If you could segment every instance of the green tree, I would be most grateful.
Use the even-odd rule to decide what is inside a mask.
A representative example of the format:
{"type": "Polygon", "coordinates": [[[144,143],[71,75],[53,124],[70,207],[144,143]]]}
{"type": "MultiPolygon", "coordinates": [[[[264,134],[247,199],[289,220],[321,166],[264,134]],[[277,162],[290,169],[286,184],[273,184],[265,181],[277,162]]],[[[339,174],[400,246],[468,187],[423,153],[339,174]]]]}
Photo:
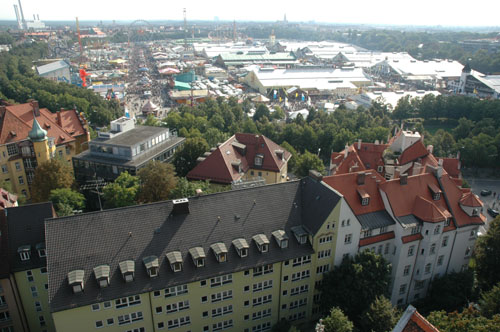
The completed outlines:
{"type": "Polygon", "coordinates": [[[497,216],[494,220],[490,222],[489,228],[486,234],[478,238],[475,246],[476,270],[477,280],[482,291],[488,291],[500,281],[500,216],[497,216]]]}
{"type": "Polygon", "coordinates": [[[55,158],[39,164],[35,171],[34,178],[31,190],[31,198],[33,202],[44,202],[48,200],[52,190],[63,188],[71,188],[75,182],[72,169],[68,163],[55,158]]]}
{"type": "Polygon", "coordinates": [[[353,323],[349,319],[339,307],[333,307],[330,311],[328,316],[323,319],[322,323],[324,326],[324,332],[349,332],[353,331],[353,323]]]}
{"type": "Polygon", "coordinates": [[[352,320],[356,323],[360,320],[360,315],[368,309],[370,304],[375,300],[377,296],[388,295],[391,267],[389,263],[381,256],[367,250],[356,254],[355,258],[349,257],[344,258],[341,264],[325,275],[321,287],[322,294],[321,301],[321,307],[326,308],[330,308],[336,306],[342,309],[347,315],[352,320]]]}
{"type": "Polygon", "coordinates": [[[454,311],[456,312],[447,313],[444,311],[433,311],[428,315],[427,320],[442,332],[487,332],[500,331],[500,315],[494,315],[491,320],[481,315],[479,311],[470,306],[461,312],[454,311]]]}
{"type": "Polygon", "coordinates": [[[130,175],[127,171],[121,173],[115,181],[106,185],[103,189],[103,195],[105,203],[104,206],[106,208],[114,208],[128,206],[136,204],[136,201],[139,189],[139,181],[138,177],[130,175]]]}
{"type": "Polygon", "coordinates": [[[258,104],[257,108],[253,117],[253,120],[256,121],[261,121],[263,117],[270,118],[270,112],[266,105],[262,104],[258,104]]]}
{"type": "Polygon", "coordinates": [[[180,149],[177,150],[174,156],[173,162],[177,174],[182,177],[185,177],[189,171],[190,171],[196,166],[196,162],[197,158],[201,156],[209,150],[209,146],[205,139],[201,138],[188,138],[180,149]]]}
{"type": "Polygon", "coordinates": [[[310,170],[315,170],[320,172],[320,173],[324,172],[324,166],[322,161],[317,155],[313,154],[308,151],[306,151],[297,158],[295,167],[293,171],[296,176],[300,177],[304,177],[308,175],[310,170]]]}
{"type": "Polygon", "coordinates": [[[196,190],[199,189],[202,191],[202,194],[207,194],[212,193],[212,189],[208,180],[206,181],[188,181],[184,176],[178,179],[176,187],[171,191],[171,198],[174,199],[189,197],[192,197],[196,195],[196,190]]]}
{"type": "Polygon", "coordinates": [[[84,195],[69,188],[62,188],[58,189],[55,189],[50,192],[49,200],[52,202],[58,216],[63,216],[72,215],[74,210],[82,210],[85,206],[85,199],[84,195]]]}
{"type": "Polygon", "coordinates": [[[140,188],[138,197],[140,202],[147,203],[161,201],[169,199],[171,191],[176,187],[177,181],[173,165],[169,163],[163,163],[159,161],[151,161],[137,172],[137,175],[140,181],[140,188]]]}
{"type": "Polygon", "coordinates": [[[291,324],[288,320],[284,319],[282,319],[279,321],[274,325],[273,326],[271,331],[274,332],[289,332],[290,328],[291,328],[291,324]]]}
{"type": "Polygon", "coordinates": [[[142,124],[142,125],[147,126],[160,126],[161,124],[159,120],[152,114],[149,114],[146,119],[142,124]]]}
{"type": "Polygon", "coordinates": [[[500,281],[490,290],[481,294],[480,305],[480,309],[482,314],[487,318],[491,318],[495,315],[500,314],[500,281]]]}
{"type": "Polygon", "coordinates": [[[216,128],[208,128],[204,134],[203,133],[203,137],[206,141],[210,147],[213,147],[220,143],[224,142],[226,140],[226,136],[223,132],[216,128]]]}
{"type": "Polygon", "coordinates": [[[362,331],[369,332],[386,332],[391,331],[398,321],[400,314],[398,310],[392,306],[391,302],[387,298],[383,296],[377,296],[373,302],[370,305],[367,311],[363,315],[361,320],[362,324],[362,331]]]}

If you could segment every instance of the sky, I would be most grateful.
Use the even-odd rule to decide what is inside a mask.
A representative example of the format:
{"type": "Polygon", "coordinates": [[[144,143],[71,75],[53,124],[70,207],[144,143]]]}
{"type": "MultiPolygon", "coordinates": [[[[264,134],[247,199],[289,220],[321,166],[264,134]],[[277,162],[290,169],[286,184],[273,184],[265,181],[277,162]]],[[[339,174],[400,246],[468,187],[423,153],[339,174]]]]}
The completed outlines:
{"type": "MultiPolygon", "coordinates": [[[[348,1],[318,0],[301,1],[295,0],[282,1],[256,0],[245,1],[231,0],[217,0],[213,1],[197,0],[170,1],[166,0],[114,1],[89,0],[81,1],[55,0],[21,0],[25,19],[32,20],[34,14],[38,14],[41,20],[57,20],[74,21],[77,15],[80,21],[91,20],[183,20],[183,8],[187,9],[187,20],[214,20],[217,16],[220,20],[253,21],[282,21],[285,13],[289,22],[305,22],[310,21],[330,23],[382,24],[387,25],[475,26],[499,26],[500,0],[479,0],[475,1],[453,0],[420,0],[416,1],[402,0],[360,0],[348,1]]],[[[0,0],[0,20],[16,20],[13,4],[17,4],[17,0],[0,0]]]]}

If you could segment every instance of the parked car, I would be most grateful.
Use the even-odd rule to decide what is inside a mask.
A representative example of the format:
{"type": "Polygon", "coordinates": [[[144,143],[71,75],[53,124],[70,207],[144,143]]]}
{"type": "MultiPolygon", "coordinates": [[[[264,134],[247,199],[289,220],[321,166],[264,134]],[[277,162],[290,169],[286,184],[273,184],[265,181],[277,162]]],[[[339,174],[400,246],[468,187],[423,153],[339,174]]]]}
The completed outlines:
{"type": "Polygon", "coordinates": [[[492,194],[492,191],[487,189],[483,189],[483,191],[482,189],[480,193],[481,195],[482,196],[488,196],[492,194]]]}
{"type": "Polygon", "coordinates": [[[490,216],[494,217],[494,218],[498,216],[500,214],[499,211],[491,208],[488,208],[487,211],[489,215],[490,213],[490,216]]]}

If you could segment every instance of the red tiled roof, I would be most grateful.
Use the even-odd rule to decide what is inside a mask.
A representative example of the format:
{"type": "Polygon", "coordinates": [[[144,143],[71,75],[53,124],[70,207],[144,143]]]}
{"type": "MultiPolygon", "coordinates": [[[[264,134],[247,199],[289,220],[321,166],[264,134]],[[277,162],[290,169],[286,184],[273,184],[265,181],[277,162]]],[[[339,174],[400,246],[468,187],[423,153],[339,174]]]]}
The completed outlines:
{"type": "Polygon", "coordinates": [[[418,158],[422,158],[428,155],[429,153],[421,140],[420,140],[405,149],[399,157],[399,162],[402,166],[410,162],[417,160],[418,158]]]}
{"type": "Polygon", "coordinates": [[[479,198],[479,197],[470,191],[467,193],[463,194],[463,195],[459,202],[463,205],[465,206],[472,207],[482,207],[483,205],[482,201],[479,198]]]}
{"type": "Polygon", "coordinates": [[[365,238],[359,240],[359,247],[361,247],[375,243],[384,241],[395,238],[395,233],[392,231],[385,233],[365,238]]]}
{"type": "Polygon", "coordinates": [[[456,158],[441,158],[443,161],[443,167],[450,176],[454,178],[459,178],[461,174],[460,169],[460,161],[456,158]]]}
{"type": "Polygon", "coordinates": [[[342,194],[353,211],[355,215],[359,215],[377,211],[386,210],[378,189],[378,185],[387,181],[379,174],[373,170],[371,171],[365,171],[353,173],[342,174],[324,177],[322,181],[342,194]],[[362,190],[370,196],[369,204],[365,206],[361,205],[361,200],[358,192],[358,188],[362,190]],[[357,185],[358,174],[365,173],[364,185],[357,185]]]}
{"type": "Polygon", "coordinates": [[[418,233],[416,234],[404,236],[402,238],[402,242],[403,244],[423,239],[423,237],[421,233],[418,233]]]}
{"type": "MultiPolygon", "coordinates": [[[[383,158],[382,158],[384,150],[390,146],[386,144],[365,143],[361,143],[360,149],[357,149],[357,152],[364,165],[368,169],[375,169],[376,171],[377,166],[383,166],[384,164],[383,158]]],[[[353,145],[357,148],[357,142],[353,145]]]]}
{"type": "MultiPolygon", "coordinates": [[[[2,118],[0,130],[0,144],[6,144],[21,141],[27,139],[32,126],[34,117],[33,108],[32,103],[27,103],[23,104],[7,106],[0,116],[2,118]]],[[[52,119],[52,116],[50,111],[46,109],[40,109],[40,114],[37,118],[37,120],[43,129],[47,130],[47,136],[55,139],[56,146],[57,145],[75,140],[74,138],[52,119]]]]}
{"type": "Polygon", "coordinates": [[[73,137],[77,137],[82,135],[86,135],[86,130],[82,124],[80,120],[76,111],[74,110],[62,110],[55,113],[50,112],[46,109],[41,109],[41,112],[43,112],[61,127],[68,133],[73,137]]]}
{"type": "Polygon", "coordinates": [[[413,210],[412,214],[424,221],[429,222],[438,222],[443,221],[447,219],[447,218],[452,216],[448,213],[446,216],[445,213],[441,211],[430,201],[420,196],[417,196],[414,203],[413,210]]]}
{"type": "Polygon", "coordinates": [[[429,187],[429,183],[439,188],[439,185],[436,178],[433,174],[426,173],[407,177],[407,185],[401,185],[399,179],[390,180],[380,185],[380,189],[386,193],[391,207],[395,216],[398,217],[414,214],[415,210],[415,205],[417,197],[420,196],[433,204],[439,211],[445,215],[449,214],[447,213],[448,208],[443,197],[435,201],[432,198],[432,193],[429,187]]]}
{"type": "Polygon", "coordinates": [[[486,217],[480,213],[477,217],[471,217],[466,214],[459,205],[459,202],[462,197],[462,191],[456,185],[448,174],[443,174],[441,180],[442,186],[447,197],[449,202],[451,211],[453,214],[458,227],[461,227],[469,225],[482,225],[486,221],[486,217]]]}
{"type": "Polygon", "coordinates": [[[419,311],[414,311],[416,312],[412,315],[408,324],[403,331],[404,332],[440,332],[439,330],[430,323],[422,316],[417,312],[419,311]],[[415,326],[410,323],[413,323],[417,326],[415,326]]]}
{"type": "Polygon", "coordinates": [[[242,172],[245,173],[251,168],[257,168],[254,164],[256,154],[263,154],[263,161],[262,166],[258,168],[267,171],[279,172],[284,165],[290,158],[291,154],[275,143],[262,135],[246,134],[236,134],[223,143],[192,170],[187,174],[187,178],[193,180],[209,180],[219,183],[230,183],[241,178],[242,174],[238,172],[238,167],[232,166],[239,163],[242,172]],[[239,143],[245,145],[246,151],[244,155],[241,154],[239,149],[232,144],[239,143]],[[283,160],[279,158],[276,152],[278,150],[282,150],[284,154],[283,160]]]}
{"type": "Polygon", "coordinates": [[[14,207],[17,201],[17,195],[9,193],[8,191],[2,188],[0,188],[0,210],[11,207],[14,207]]]}

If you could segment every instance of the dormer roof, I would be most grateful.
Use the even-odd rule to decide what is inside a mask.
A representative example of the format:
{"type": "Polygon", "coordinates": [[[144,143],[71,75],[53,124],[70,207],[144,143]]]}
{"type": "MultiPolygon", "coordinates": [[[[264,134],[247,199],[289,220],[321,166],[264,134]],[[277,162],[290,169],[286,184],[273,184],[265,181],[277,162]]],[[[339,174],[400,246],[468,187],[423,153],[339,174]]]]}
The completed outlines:
{"type": "Polygon", "coordinates": [[[481,207],[484,205],[483,204],[479,198],[478,196],[471,192],[467,192],[469,193],[464,193],[461,199],[460,200],[460,204],[464,205],[462,206],[475,207],[481,207]]]}
{"type": "Polygon", "coordinates": [[[417,217],[423,221],[434,223],[435,222],[440,222],[445,220],[451,217],[451,214],[446,210],[442,211],[431,201],[426,199],[421,196],[417,196],[415,199],[414,205],[412,213],[417,217]]]}

